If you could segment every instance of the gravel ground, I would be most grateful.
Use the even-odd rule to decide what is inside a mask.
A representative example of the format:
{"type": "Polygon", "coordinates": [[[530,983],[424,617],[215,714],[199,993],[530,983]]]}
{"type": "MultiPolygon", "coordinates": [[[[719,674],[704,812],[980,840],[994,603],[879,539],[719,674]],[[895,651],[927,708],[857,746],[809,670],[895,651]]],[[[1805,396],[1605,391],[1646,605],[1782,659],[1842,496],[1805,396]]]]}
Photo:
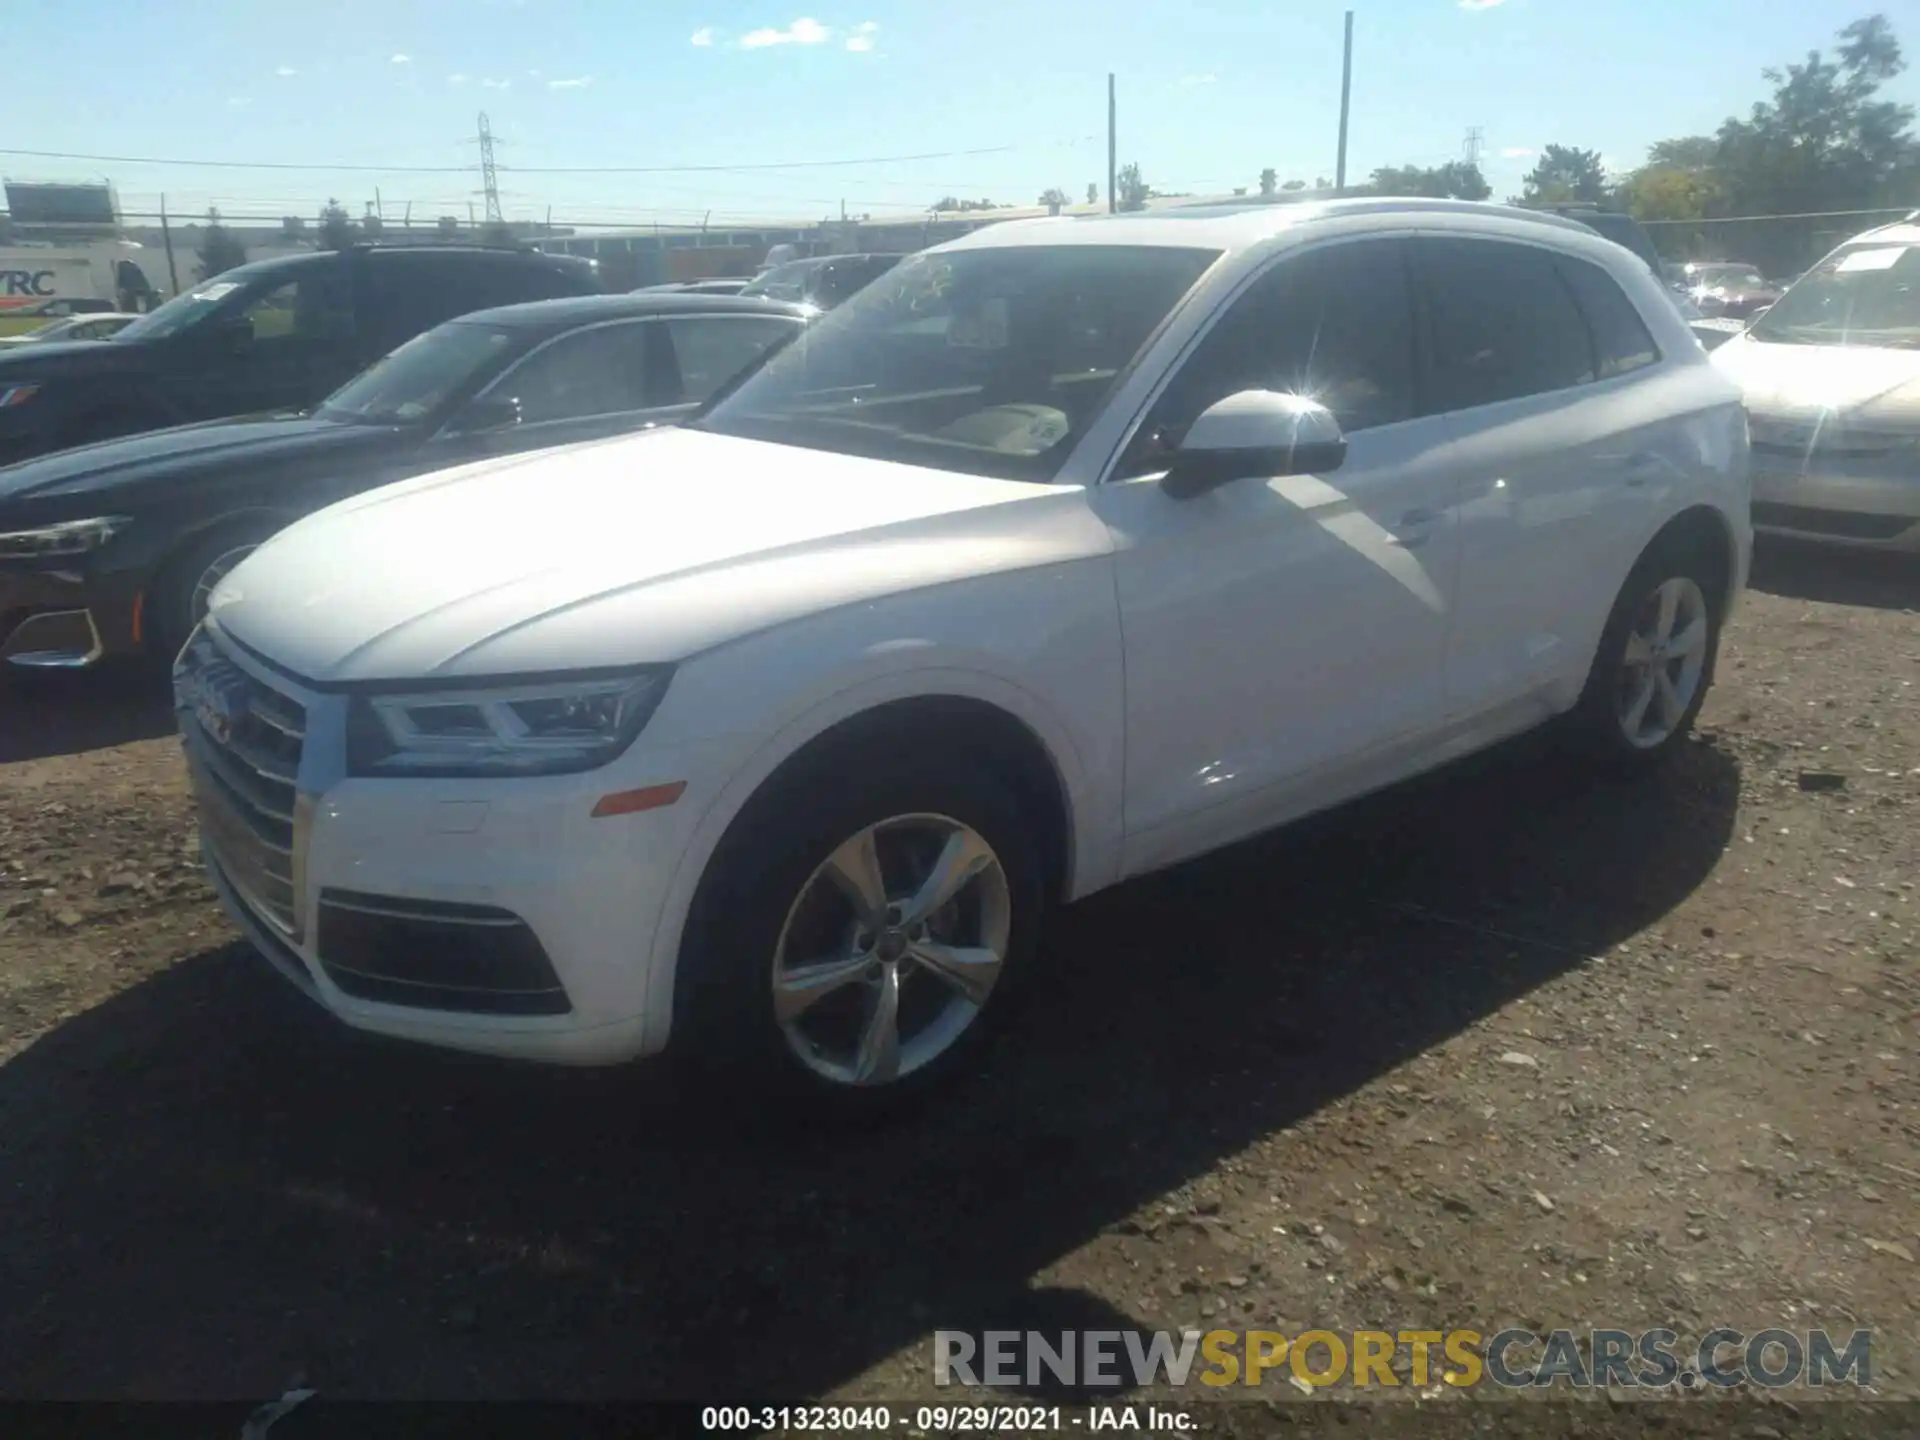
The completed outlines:
{"type": "MultiPolygon", "coordinates": [[[[1920,566],[1765,551],[1694,744],[1660,778],[1596,784],[1529,742],[1073,908],[1049,934],[1050,977],[983,1075],[905,1128],[833,1139],[765,1132],[662,1071],[549,1072],[410,1051],[337,1028],[234,942],[192,858],[190,813],[164,702],[113,676],[0,692],[0,1396],[262,1399],[304,1382],[330,1397],[955,1397],[930,1383],[933,1328],[1549,1328],[1872,1327],[1879,1394],[1920,1400],[1920,946],[1920,566]]],[[[1213,1409],[1220,1429],[1272,1419],[1258,1403],[1213,1409]]]]}

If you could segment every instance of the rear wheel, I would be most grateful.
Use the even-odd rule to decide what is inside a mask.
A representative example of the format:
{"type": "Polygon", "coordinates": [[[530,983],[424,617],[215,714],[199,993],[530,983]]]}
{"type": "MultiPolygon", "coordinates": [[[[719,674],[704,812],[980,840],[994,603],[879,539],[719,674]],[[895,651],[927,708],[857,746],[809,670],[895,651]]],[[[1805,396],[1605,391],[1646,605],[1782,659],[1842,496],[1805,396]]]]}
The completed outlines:
{"type": "Polygon", "coordinates": [[[1616,770],[1637,771],[1658,764],[1685,742],[1711,685],[1719,638],[1719,604],[1715,568],[1695,547],[1659,542],[1642,557],[1620,592],[1602,636],[1585,691],[1573,718],[1578,736],[1595,757],[1616,770]]]}
{"type": "Polygon", "coordinates": [[[763,1100],[796,1100],[825,1118],[871,1114],[928,1091],[963,1068],[1000,1017],[1034,943],[1046,892],[1039,857],[1011,792],[992,774],[964,760],[936,769],[909,764],[875,771],[854,765],[781,790],[777,803],[756,805],[742,843],[722,849],[696,903],[678,975],[675,1047],[687,1061],[749,1085],[763,1100]]]}

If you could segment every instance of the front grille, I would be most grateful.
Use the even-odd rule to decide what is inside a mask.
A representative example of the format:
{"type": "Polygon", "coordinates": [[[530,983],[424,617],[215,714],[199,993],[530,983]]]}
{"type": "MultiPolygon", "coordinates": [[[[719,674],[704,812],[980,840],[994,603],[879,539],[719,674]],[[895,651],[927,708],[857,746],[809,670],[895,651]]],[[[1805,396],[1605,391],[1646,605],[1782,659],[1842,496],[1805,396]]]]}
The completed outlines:
{"type": "Polygon", "coordinates": [[[297,940],[300,932],[296,879],[296,786],[307,720],[302,705],[228,659],[202,630],[190,641],[175,670],[176,709],[197,800],[203,837],[238,895],[282,933],[297,940]]]}
{"type": "Polygon", "coordinates": [[[1755,525],[1859,540],[1886,540],[1894,538],[1917,523],[1912,517],[1825,510],[1766,502],[1755,501],[1752,506],[1752,518],[1755,525]]]}

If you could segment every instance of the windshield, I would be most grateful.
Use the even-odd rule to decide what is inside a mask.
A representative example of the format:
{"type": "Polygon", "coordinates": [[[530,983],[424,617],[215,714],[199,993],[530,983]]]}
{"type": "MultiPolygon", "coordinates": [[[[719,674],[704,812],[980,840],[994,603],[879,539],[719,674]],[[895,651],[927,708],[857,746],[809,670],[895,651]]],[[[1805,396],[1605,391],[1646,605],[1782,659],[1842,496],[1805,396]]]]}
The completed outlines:
{"type": "Polygon", "coordinates": [[[1050,482],[1104,403],[1121,371],[1219,253],[1192,248],[1091,245],[1026,245],[930,253],[904,261],[825,316],[691,423],[718,433],[1010,479],[1050,482]]]}
{"type": "Polygon", "coordinates": [[[31,339],[47,339],[70,328],[77,323],[75,317],[60,317],[47,322],[26,332],[22,338],[31,339]]]}
{"type": "Polygon", "coordinates": [[[809,277],[819,266],[819,262],[809,260],[793,262],[779,266],[756,279],[743,288],[742,294],[794,301],[804,300],[805,285],[809,277]]]}
{"type": "Polygon", "coordinates": [[[451,402],[463,397],[484,382],[516,349],[512,328],[455,321],[419,336],[387,355],[328,397],[318,409],[327,417],[373,424],[408,424],[430,419],[451,402]]]}
{"type": "Polygon", "coordinates": [[[115,339],[146,340],[171,336],[199,323],[217,310],[223,309],[259,275],[243,266],[182,293],[129,325],[118,333],[115,339]]]}
{"type": "Polygon", "coordinates": [[[1793,284],[1750,330],[1755,339],[1779,343],[1879,346],[1902,348],[1920,348],[1920,248],[1894,244],[1863,244],[1844,247],[1793,284]]]}
{"type": "Polygon", "coordinates": [[[1758,270],[1749,266],[1710,266],[1699,267],[1694,274],[1694,284],[1699,287],[1710,288],[1735,287],[1761,287],[1766,283],[1758,270]]]}

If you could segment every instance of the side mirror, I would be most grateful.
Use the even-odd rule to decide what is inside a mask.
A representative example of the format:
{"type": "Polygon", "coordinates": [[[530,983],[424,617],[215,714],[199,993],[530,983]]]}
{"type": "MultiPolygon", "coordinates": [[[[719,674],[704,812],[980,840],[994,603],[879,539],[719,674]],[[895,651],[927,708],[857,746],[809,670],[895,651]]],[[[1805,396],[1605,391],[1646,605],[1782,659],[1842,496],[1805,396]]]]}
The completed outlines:
{"type": "Polygon", "coordinates": [[[1171,497],[1183,500],[1243,478],[1322,473],[1339,469],[1346,457],[1347,441],[1336,418],[1323,404],[1305,397],[1264,390],[1246,390],[1217,401],[1192,422],[1175,453],[1162,486],[1171,497]]]}
{"type": "Polygon", "coordinates": [[[454,434],[469,435],[491,433],[511,428],[521,423],[522,414],[519,400],[515,397],[489,398],[472,400],[459,414],[449,428],[454,434]]]}

